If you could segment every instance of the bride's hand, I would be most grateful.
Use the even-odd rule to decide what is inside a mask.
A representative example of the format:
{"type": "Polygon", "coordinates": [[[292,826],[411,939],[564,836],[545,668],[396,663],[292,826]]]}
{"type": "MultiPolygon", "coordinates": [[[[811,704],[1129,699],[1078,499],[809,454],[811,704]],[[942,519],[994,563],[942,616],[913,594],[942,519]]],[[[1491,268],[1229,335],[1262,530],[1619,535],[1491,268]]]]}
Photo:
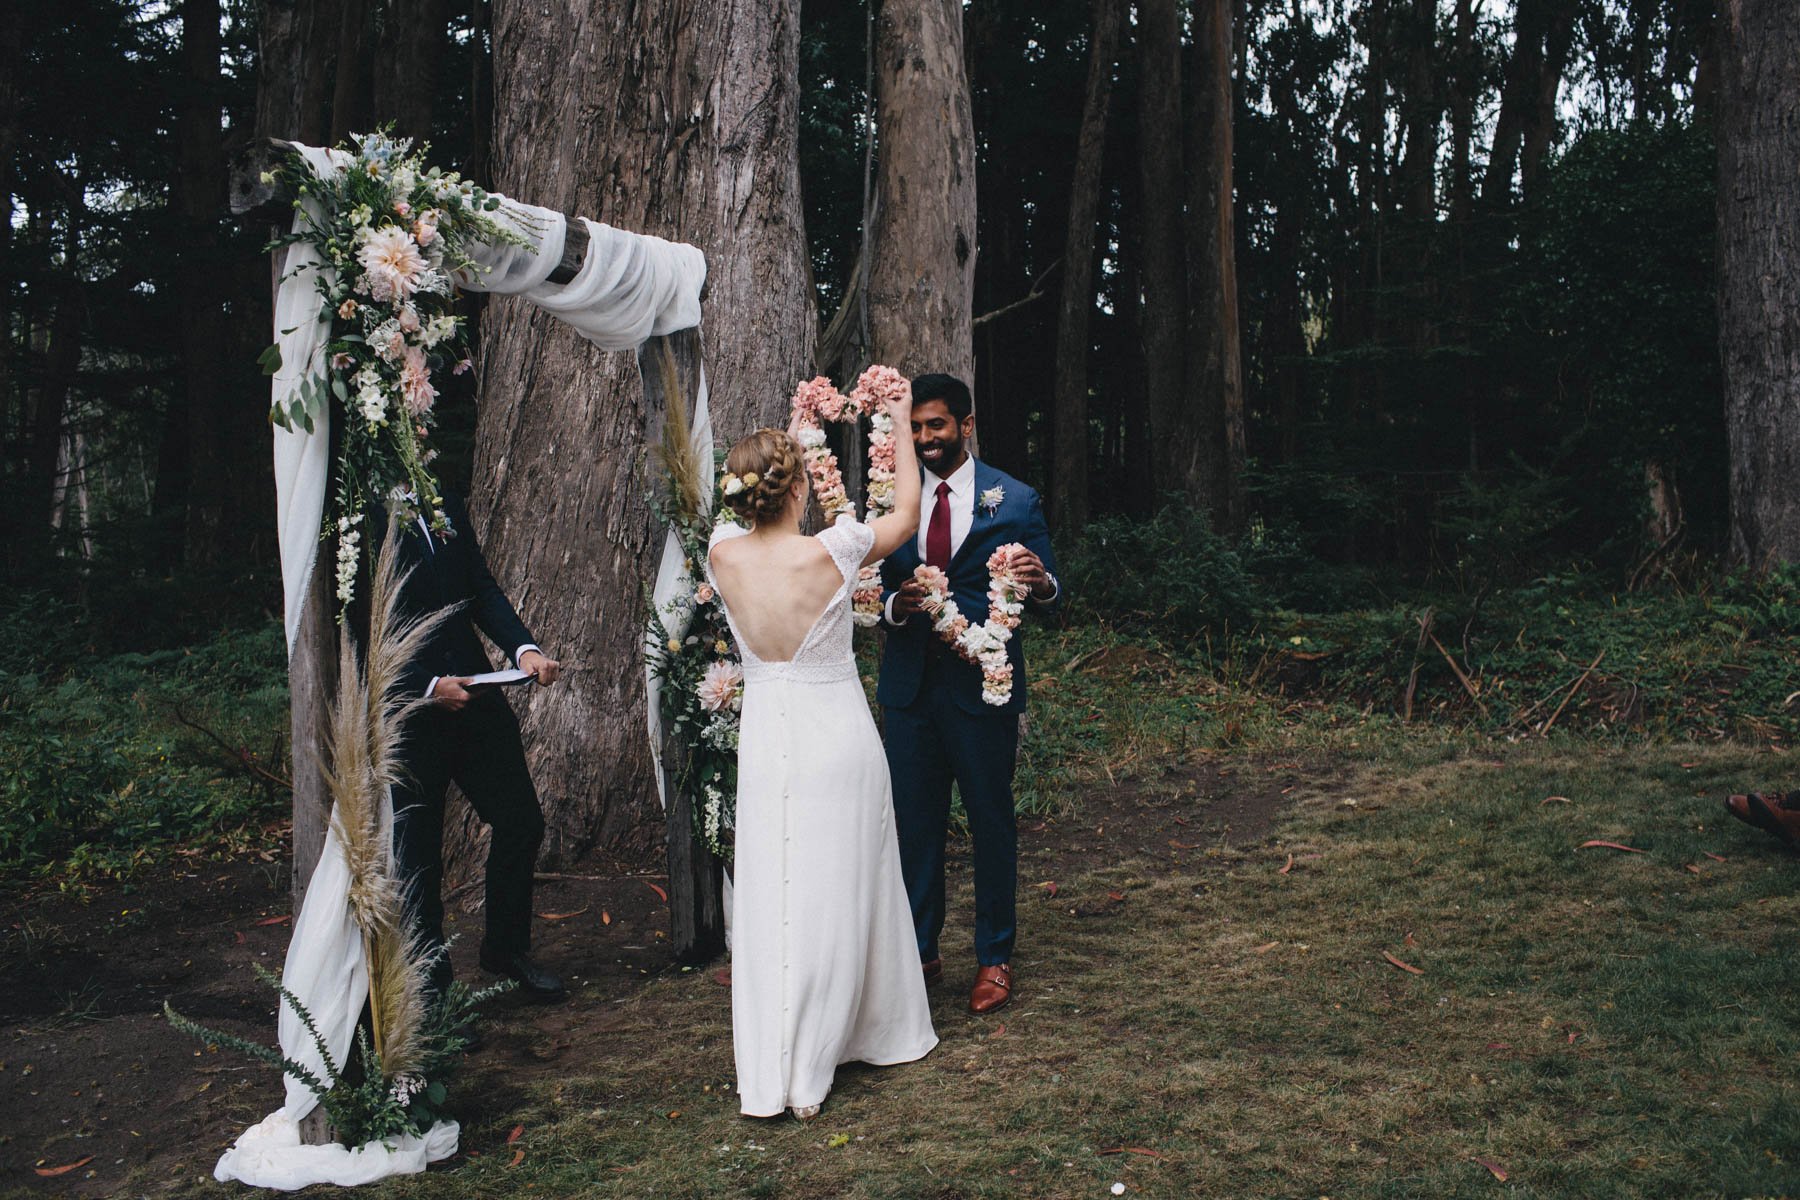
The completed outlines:
{"type": "Polygon", "coordinates": [[[910,416],[913,405],[912,398],[909,391],[900,397],[887,397],[882,400],[883,407],[894,423],[896,436],[910,435],[910,416]]]}

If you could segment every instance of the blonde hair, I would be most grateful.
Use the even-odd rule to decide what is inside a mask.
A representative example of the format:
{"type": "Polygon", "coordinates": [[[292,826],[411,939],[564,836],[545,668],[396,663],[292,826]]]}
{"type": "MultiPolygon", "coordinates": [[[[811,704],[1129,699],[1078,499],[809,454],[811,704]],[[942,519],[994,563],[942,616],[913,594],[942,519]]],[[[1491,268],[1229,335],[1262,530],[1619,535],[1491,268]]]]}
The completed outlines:
{"type": "Polygon", "coordinates": [[[803,451],[797,441],[784,431],[764,427],[738,441],[728,453],[721,481],[724,505],[747,526],[779,519],[786,509],[791,488],[804,471],[803,451]]]}

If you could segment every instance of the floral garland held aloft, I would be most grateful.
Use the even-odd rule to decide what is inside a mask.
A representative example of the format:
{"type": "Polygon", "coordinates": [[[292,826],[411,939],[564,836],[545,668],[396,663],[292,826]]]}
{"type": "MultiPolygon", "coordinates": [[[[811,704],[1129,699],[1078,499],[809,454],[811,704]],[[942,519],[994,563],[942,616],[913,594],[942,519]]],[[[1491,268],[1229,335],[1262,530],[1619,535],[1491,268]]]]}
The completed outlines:
{"type": "MultiPolygon", "coordinates": [[[[337,598],[344,607],[353,599],[363,541],[363,516],[371,499],[378,496],[403,523],[422,517],[438,532],[451,535],[431,465],[435,402],[446,374],[461,375],[471,368],[463,320],[455,311],[454,273],[480,269],[467,252],[473,244],[526,244],[521,235],[490,217],[501,201],[461,177],[425,163],[427,149],[382,132],[359,135],[338,169],[321,176],[297,153],[264,179],[288,183],[302,218],[299,229],[272,242],[271,250],[306,241],[330,268],[317,274],[321,321],[330,325],[323,363],[300,365],[311,372],[290,404],[271,408],[269,419],[284,428],[304,427],[309,433],[334,399],[345,416],[332,512],[328,510],[322,535],[337,537],[337,598]]],[[[281,370],[279,347],[271,346],[260,359],[267,374],[281,370]]]]}
{"type": "MultiPolygon", "coordinates": [[[[904,397],[910,390],[910,382],[893,368],[878,364],[865,369],[849,396],[842,395],[824,375],[798,384],[791,402],[791,425],[800,444],[818,501],[829,521],[855,517],[855,509],[847,495],[835,455],[829,450],[823,426],[824,421],[854,423],[866,416],[870,421],[866,520],[872,520],[894,509],[895,430],[882,402],[891,397],[904,397]]],[[[853,594],[853,620],[864,628],[878,623],[881,615],[880,563],[863,566],[853,594]]]]}
{"type": "Polygon", "coordinates": [[[1011,700],[1014,670],[1006,649],[1014,631],[1018,627],[1028,590],[1018,577],[1012,562],[1015,555],[1026,552],[1020,543],[1010,543],[996,549],[987,562],[991,582],[988,593],[989,611],[986,621],[976,625],[963,616],[952,595],[947,575],[934,565],[920,564],[913,576],[925,588],[923,606],[939,636],[965,659],[983,670],[983,699],[988,705],[1003,706],[1011,700]]]}

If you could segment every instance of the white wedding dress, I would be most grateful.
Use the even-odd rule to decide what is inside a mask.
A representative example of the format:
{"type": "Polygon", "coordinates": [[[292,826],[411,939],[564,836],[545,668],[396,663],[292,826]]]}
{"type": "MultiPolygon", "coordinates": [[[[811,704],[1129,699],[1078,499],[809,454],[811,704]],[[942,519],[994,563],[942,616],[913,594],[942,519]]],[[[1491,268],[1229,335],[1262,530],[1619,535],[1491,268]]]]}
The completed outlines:
{"type": "MultiPolygon", "coordinates": [[[[875,540],[868,525],[846,520],[817,535],[845,580],[789,661],[759,660],[732,620],[746,678],[740,731],[732,928],[732,1002],[734,1047],[741,1112],[768,1117],[825,1100],[839,1063],[895,1064],[920,1059],[936,1045],[907,896],[901,876],[887,762],[853,658],[852,592],[860,564],[875,540]]],[[[713,534],[712,546],[748,531],[724,525],[713,534]]]]}

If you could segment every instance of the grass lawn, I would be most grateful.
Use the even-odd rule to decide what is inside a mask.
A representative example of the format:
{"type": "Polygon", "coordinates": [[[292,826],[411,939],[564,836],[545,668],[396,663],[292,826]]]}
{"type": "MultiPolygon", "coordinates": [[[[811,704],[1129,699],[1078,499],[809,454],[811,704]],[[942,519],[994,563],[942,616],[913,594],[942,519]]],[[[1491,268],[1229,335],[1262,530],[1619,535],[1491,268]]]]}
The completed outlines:
{"type": "Polygon", "coordinates": [[[481,1111],[482,1084],[507,1082],[475,1060],[464,1146],[480,1155],[387,1189],[395,1196],[1103,1197],[1119,1182],[1130,1196],[1782,1196],[1800,1189],[1800,1031],[1786,1008],[1800,975],[1793,944],[1800,862],[1722,817],[1714,797],[1772,764],[1746,750],[1549,743],[1480,750],[1386,748],[1370,758],[1318,752],[1302,761],[1205,756],[1162,778],[1096,793],[1078,812],[1024,838],[1019,1001],[995,1018],[968,1017],[960,984],[973,967],[957,960],[932,1001],[942,1044],[925,1062],[881,1071],[847,1067],[817,1122],[744,1120],[732,1096],[728,994],[704,972],[665,975],[628,1000],[585,1072],[541,1079],[506,1113],[481,1111]],[[1278,796],[1275,825],[1245,845],[1209,816],[1224,797],[1278,796]],[[1620,842],[1644,853],[1578,847],[1590,838],[1620,842]]]}

